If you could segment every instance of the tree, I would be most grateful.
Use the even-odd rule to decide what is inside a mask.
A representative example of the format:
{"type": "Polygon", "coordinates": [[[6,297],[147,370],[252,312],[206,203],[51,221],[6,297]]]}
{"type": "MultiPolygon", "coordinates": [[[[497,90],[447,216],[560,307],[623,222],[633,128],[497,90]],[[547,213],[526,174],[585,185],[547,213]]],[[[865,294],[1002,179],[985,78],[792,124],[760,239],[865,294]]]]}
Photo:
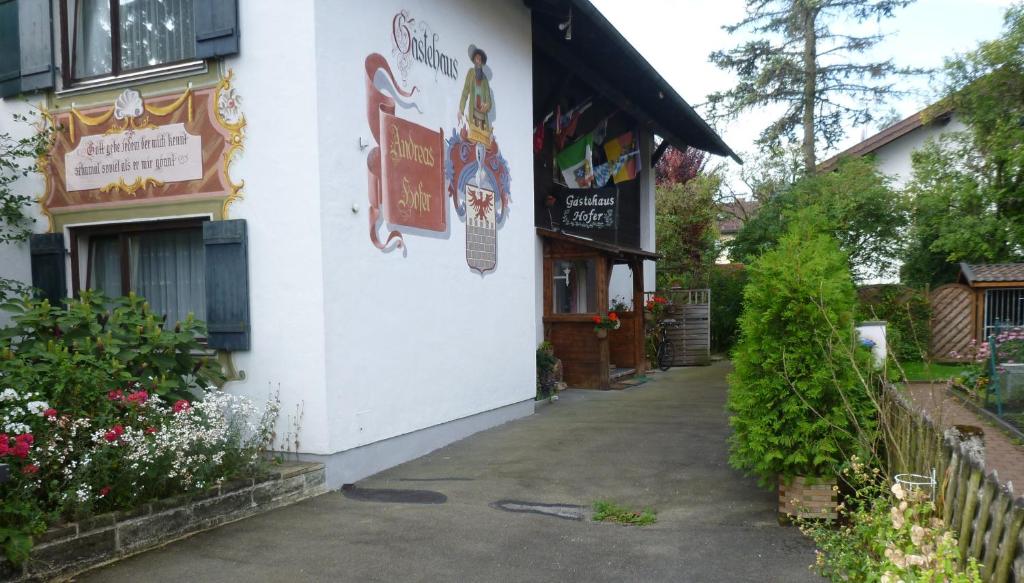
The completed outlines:
{"type": "Polygon", "coordinates": [[[740,340],[734,352],[734,371],[729,377],[728,407],[733,433],[730,438],[730,465],[757,476],[762,485],[768,486],[778,477],[787,480],[796,476],[828,476],[863,444],[857,435],[873,426],[871,401],[864,387],[858,384],[851,354],[855,351],[852,330],[855,294],[846,258],[833,238],[821,232],[814,212],[804,210],[775,249],[761,256],[750,267],[740,324],[740,340]]]}
{"type": "Polygon", "coordinates": [[[905,281],[915,284],[939,284],[954,280],[958,272],[956,262],[995,262],[1024,261],[1024,150],[1021,146],[1024,142],[1024,6],[1017,6],[1007,11],[1004,33],[1000,39],[982,43],[976,50],[948,61],[946,67],[949,85],[946,96],[939,106],[952,109],[969,129],[947,135],[914,153],[914,178],[907,187],[913,198],[913,227],[902,273],[905,281]]]}
{"type": "Polygon", "coordinates": [[[685,183],[699,175],[704,169],[708,156],[706,152],[692,148],[679,149],[673,146],[668,146],[655,164],[656,186],[666,186],[685,183]]]}
{"type": "Polygon", "coordinates": [[[913,0],[746,0],[747,16],[737,24],[724,27],[728,32],[746,31],[758,36],[732,49],[711,53],[710,60],[721,68],[735,72],[739,82],[734,88],[708,95],[713,117],[734,117],[745,110],[776,104],[785,105],[785,111],[760,136],[759,145],[766,146],[796,139],[796,127],[802,130],[801,145],[804,173],[811,174],[816,167],[816,145],[820,142],[828,149],[844,136],[844,123],[862,125],[872,121],[874,106],[899,91],[885,80],[892,75],[912,72],[898,67],[891,60],[855,62],[852,57],[866,52],[885,37],[880,34],[856,36],[835,31],[831,25],[839,21],[858,23],[891,17],[896,9],[910,4],[913,0]]]}
{"type": "Polygon", "coordinates": [[[663,258],[659,263],[659,286],[664,287],[672,280],[682,279],[689,282],[702,282],[717,255],[717,241],[718,235],[716,226],[717,212],[715,198],[721,187],[721,177],[715,172],[707,174],[700,174],[687,182],[667,184],[656,188],[656,247],[663,258]]]}
{"type": "Polygon", "coordinates": [[[776,247],[779,239],[787,230],[795,213],[802,209],[812,208],[820,217],[823,229],[837,239],[848,259],[855,278],[861,281],[894,272],[898,260],[902,255],[902,244],[908,220],[908,206],[903,195],[891,187],[890,180],[876,169],[873,158],[863,157],[841,160],[837,171],[804,177],[762,201],[762,206],[754,218],[746,222],[731,245],[732,256],[743,262],[750,262],[761,254],[776,247]]]}

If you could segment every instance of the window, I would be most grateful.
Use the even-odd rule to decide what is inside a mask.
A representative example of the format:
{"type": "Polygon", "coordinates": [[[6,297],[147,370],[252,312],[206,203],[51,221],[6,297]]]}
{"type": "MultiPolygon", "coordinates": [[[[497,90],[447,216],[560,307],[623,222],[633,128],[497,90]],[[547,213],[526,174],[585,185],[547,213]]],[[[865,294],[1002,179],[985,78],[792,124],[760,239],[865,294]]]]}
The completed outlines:
{"type": "Polygon", "coordinates": [[[64,67],[65,83],[113,76],[195,59],[196,55],[196,39],[193,8],[193,0],[61,0],[62,29],[65,40],[65,58],[68,64],[64,67]]]}
{"type": "Polygon", "coordinates": [[[592,258],[585,260],[556,260],[553,264],[553,297],[554,303],[553,310],[555,314],[597,313],[597,286],[595,262],[592,258]]]}
{"type": "Polygon", "coordinates": [[[77,289],[96,289],[110,296],[126,295],[129,291],[146,298],[155,313],[166,315],[168,322],[183,320],[190,313],[200,320],[206,320],[205,255],[201,221],[172,221],[73,229],[73,270],[77,269],[78,275],[73,274],[77,289]]]}

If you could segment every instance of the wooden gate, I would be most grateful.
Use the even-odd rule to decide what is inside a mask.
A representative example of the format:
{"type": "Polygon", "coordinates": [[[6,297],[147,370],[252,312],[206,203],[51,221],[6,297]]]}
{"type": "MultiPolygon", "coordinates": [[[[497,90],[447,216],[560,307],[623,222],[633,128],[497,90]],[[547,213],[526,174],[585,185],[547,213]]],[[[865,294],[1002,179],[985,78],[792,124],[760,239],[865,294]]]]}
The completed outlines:
{"type": "Polygon", "coordinates": [[[677,320],[677,326],[668,329],[668,337],[672,341],[674,350],[673,366],[710,365],[710,313],[711,293],[710,289],[699,289],[683,290],[675,289],[663,294],[672,302],[666,311],[666,317],[677,320]]]}
{"type": "Polygon", "coordinates": [[[940,361],[952,361],[965,359],[952,356],[953,352],[962,355],[970,346],[974,336],[976,324],[976,295],[972,289],[965,285],[956,283],[940,286],[930,293],[931,314],[931,336],[930,353],[933,359],[940,361]]]}

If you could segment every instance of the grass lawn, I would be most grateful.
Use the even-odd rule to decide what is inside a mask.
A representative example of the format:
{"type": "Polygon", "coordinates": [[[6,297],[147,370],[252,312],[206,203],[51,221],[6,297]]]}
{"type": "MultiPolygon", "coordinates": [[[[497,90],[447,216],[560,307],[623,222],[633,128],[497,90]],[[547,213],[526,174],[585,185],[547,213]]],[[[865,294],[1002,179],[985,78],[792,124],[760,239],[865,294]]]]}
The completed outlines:
{"type": "Polygon", "coordinates": [[[946,380],[958,375],[962,372],[971,369],[970,365],[958,364],[932,363],[919,361],[917,362],[907,362],[901,363],[902,368],[906,376],[908,381],[921,381],[946,380]]]}

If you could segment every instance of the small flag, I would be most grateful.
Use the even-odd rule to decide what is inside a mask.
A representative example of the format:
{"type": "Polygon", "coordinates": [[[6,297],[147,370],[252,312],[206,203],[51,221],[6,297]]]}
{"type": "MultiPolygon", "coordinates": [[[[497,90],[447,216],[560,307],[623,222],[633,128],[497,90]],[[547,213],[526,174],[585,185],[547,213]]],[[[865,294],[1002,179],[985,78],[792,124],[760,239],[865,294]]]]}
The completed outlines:
{"type": "Polygon", "coordinates": [[[635,179],[640,169],[639,153],[635,133],[630,131],[614,139],[608,141],[603,145],[608,161],[618,161],[625,156],[625,157],[617,171],[613,173],[613,180],[615,184],[630,180],[635,179]]]}
{"type": "Polygon", "coordinates": [[[565,180],[567,188],[591,188],[594,183],[594,172],[592,162],[592,138],[589,134],[570,145],[556,155],[556,160],[565,180]]]}

